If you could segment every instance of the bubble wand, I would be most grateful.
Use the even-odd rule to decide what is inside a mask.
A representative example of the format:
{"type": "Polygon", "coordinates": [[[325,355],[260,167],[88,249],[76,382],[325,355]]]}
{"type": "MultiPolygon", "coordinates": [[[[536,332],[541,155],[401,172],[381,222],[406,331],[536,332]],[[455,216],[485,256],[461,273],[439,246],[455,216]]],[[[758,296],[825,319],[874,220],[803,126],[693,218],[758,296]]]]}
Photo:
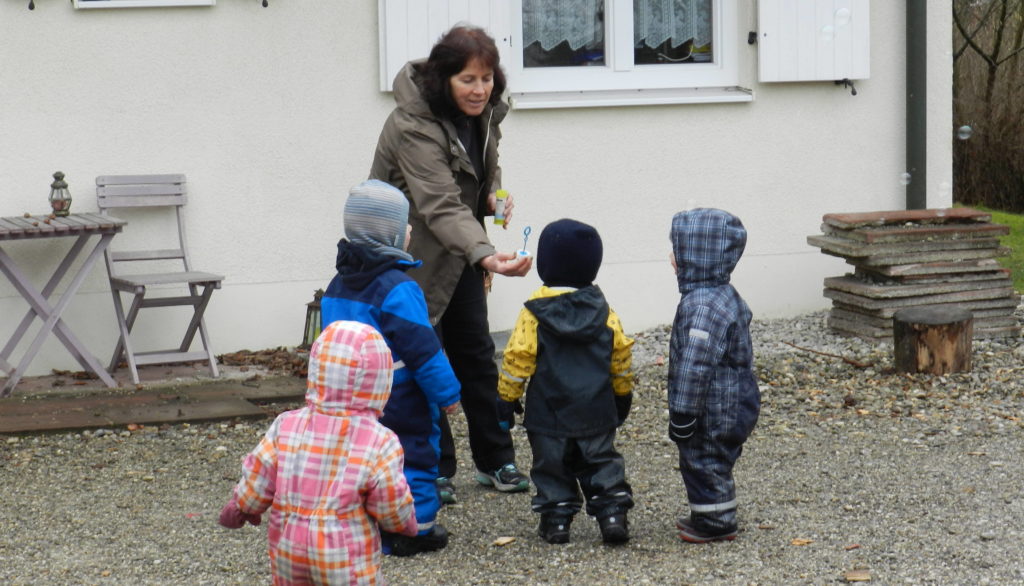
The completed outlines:
{"type": "Polygon", "coordinates": [[[532,230],[530,226],[526,226],[523,231],[524,243],[522,249],[518,250],[516,254],[518,258],[528,257],[530,254],[527,248],[527,242],[530,234],[532,230]]]}

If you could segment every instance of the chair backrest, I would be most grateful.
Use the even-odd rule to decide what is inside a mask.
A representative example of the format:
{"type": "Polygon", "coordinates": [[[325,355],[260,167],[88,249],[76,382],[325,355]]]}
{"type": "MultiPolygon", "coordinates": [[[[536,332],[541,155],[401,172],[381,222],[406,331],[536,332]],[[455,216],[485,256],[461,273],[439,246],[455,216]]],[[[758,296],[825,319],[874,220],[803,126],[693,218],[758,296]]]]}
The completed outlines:
{"type": "Polygon", "coordinates": [[[181,260],[185,271],[191,270],[185,234],[183,208],[187,201],[186,179],[184,174],[158,174],[154,175],[105,175],[96,177],[97,191],[97,204],[101,214],[107,215],[109,210],[130,208],[135,209],[149,208],[174,207],[177,231],[177,248],[120,250],[107,250],[106,258],[109,274],[115,275],[114,264],[124,262],[181,260]]]}

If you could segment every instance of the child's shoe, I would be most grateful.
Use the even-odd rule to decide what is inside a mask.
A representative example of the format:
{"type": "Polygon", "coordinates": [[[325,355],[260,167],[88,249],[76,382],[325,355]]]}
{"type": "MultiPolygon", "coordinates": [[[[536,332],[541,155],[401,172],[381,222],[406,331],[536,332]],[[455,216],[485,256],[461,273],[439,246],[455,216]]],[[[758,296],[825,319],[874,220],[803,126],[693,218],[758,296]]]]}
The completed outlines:
{"type": "Polygon", "coordinates": [[[450,478],[444,477],[439,477],[435,480],[440,500],[444,504],[455,504],[457,501],[455,487],[450,478]]]}
{"type": "Polygon", "coordinates": [[[712,533],[696,528],[690,518],[680,517],[676,523],[676,527],[679,531],[679,537],[684,541],[691,543],[706,543],[716,541],[731,541],[735,539],[737,534],[737,528],[733,527],[720,532],[712,533]]]}
{"type": "Polygon", "coordinates": [[[397,534],[390,534],[390,555],[401,557],[413,556],[419,553],[435,551],[445,548],[448,543],[449,535],[445,527],[436,523],[429,533],[413,537],[397,534]]]}
{"type": "Polygon", "coordinates": [[[493,472],[485,472],[478,469],[476,475],[476,479],[481,485],[492,486],[500,492],[519,492],[526,491],[529,487],[529,481],[528,477],[521,473],[514,462],[506,464],[493,472]]]}
{"type": "Polygon", "coordinates": [[[611,544],[618,544],[627,542],[630,538],[629,534],[627,517],[625,512],[622,512],[599,518],[598,522],[603,542],[611,544]]]}
{"type": "Polygon", "coordinates": [[[570,542],[570,529],[572,517],[548,513],[541,515],[541,520],[538,529],[538,535],[545,541],[550,544],[562,544],[570,542]]]}

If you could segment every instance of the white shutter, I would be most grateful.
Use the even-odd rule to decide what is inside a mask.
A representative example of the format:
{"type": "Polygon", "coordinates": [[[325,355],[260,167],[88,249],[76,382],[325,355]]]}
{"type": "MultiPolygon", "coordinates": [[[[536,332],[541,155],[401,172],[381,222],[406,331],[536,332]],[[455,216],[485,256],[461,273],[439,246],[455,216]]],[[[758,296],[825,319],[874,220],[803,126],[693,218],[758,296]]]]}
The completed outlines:
{"type": "Polygon", "coordinates": [[[484,28],[497,40],[499,48],[503,48],[500,30],[507,28],[508,16],[508,4],[506,0],[378,0],[379,13],[380,91],[391,91],[392,81],[400,69],[410,60],[427,57],[432,47],[442,34],[456,24],[470,24],[484,28]]]}
{"type": "Polygon", "coordinates": [[[758,0],[758,37],[759,81],[768,82],[857,79],[867,79],[870,74],[870,17],[869,0],[758,0]]]}

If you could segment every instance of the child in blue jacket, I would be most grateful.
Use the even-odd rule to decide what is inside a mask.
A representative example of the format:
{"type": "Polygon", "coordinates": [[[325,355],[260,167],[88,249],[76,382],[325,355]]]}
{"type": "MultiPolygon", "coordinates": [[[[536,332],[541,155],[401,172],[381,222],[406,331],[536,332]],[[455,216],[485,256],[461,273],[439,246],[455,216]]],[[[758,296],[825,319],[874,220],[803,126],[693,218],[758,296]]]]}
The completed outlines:
{"type": "Polygon", "coordinates": [[[693,543],[735,539],[737,532],[735,487],[732,472],[744,443],[756,424],[760,406],[760,395],[753,369],[753,355],[749,329],[752,313],[730,282],[731,274],[745,249],[746,231],[739,219],[724,211],[713,209],[693,209],[673,216],[670,236],[673,248],[672,260],[681,296],[672,328],[668,386],[670,418],[669,436],[678,446],[680,469],[688,496],[690,516],[678,518],[676,525],[681,539],[693,543]]]}
{"type": "Polygon", "coordinates": [[[400,556],[441,549],[448,544],[448,532],[435,520],[441,504],[435,481],[438,475],[440,410],[454,414],[460,401],[460,386],[429,320],[424,295],[418,284],[405,274],[406,270],[420,265],[406,251],[409,237],[408,202],[403,193],[385,182],[370,179],[351,190],[344,209],[344,228],[346,237],[339,241],[336,263],[337,273],[322,296],[321,309],[323,328],[337,320],[358,321],[372,326],[381,332],[393,355],[395,371],[392,392],[379,422],[396,433],[405,452],[404,474],[413,494],[419,533],[412,538],[396,534],[383,534],[384,552],[400,556]]]}

